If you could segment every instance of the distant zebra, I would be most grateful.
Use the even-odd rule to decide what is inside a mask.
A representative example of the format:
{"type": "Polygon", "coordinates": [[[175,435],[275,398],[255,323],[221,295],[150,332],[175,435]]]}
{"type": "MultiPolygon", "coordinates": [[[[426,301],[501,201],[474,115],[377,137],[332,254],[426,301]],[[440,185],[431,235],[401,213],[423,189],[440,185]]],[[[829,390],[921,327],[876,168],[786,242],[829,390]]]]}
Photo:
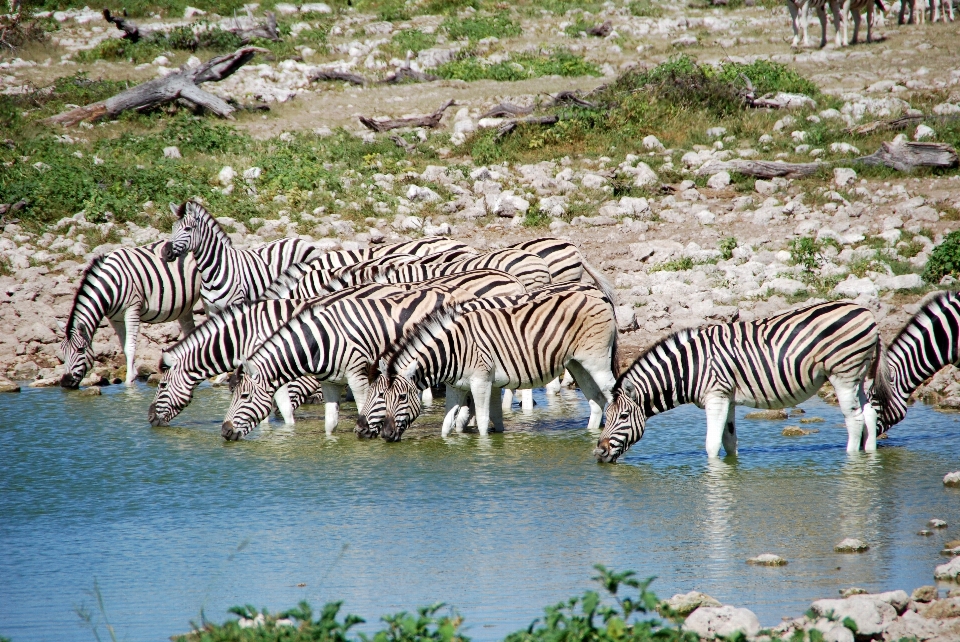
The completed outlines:
{"type": "MultiPolygon", "coordinates": [[[[162,375],[155,397],[148,410],[148,419],[152,426],[166,425],[190,403],[194,388],[205,380],[220,374],[231,372],[240,365],[242,358],[253,351],[282,325],[310,303],[304,301],[276,300],[271,301],[237,304],[210,318],[177,344],[162,353],[160,368],[162,375]]],[[[293,423],[293,410],[321,387],[318,381],[311,379],[297,389],[304,394],[292,399],[287,389],[277,390],[276,403],[286,423],[293,423]]]]}
{"type": "Polygon", "coordinates": [[[307,262],[312,268],[331,270],[390,255],[408,255],[423,257],[438,254],[459,252],[476,255],[477,251],[466,244],[443,237],[431,237],[420,239],[372,246],[364,249],[331,251],[322,254],[307,262]]]}
{"type": "Polygon", "coordinates": [[[594,281],[596,285],[612,302],[616,301],[615,291],[611,283],[593,266],[585,259],[579,249],[570,242],[555,238],[546,237],[513,244],[511,248],[529,252],[538,256],[546,263],[550,272],[552,283],[580,282],[585,272],[594,281]]]}
{"type": "Polygon", "coordinates": [[[367,283],[379,280],[393,283],[422,281],[469,271],[484,269],[493,269],[513,275],[528,289],[549,285],[551,278],[549,268],[539,256],[520,250],[508,248],[473,257],[450,261],[443,261],[434,256],[405,262],[387,268],[376,262],[365,262],[337,270],[304,270],[302,266],[291,267],[271,285],[270,291],[264,294],[264,298],[306,298],[327,294],[343,284],[354,284],[367,283]]]}
{"type": "Polygon", "coordinates": [[[369,284],[348,290],[350,294],[329,305],[312,306],[305,309],[278,330],[243,362],[238,383],[222,429],[223,438],[235,440],[245,435],[269,413],[270,403],[275,390],[287,382],[309,374],[321,379],[326,406],[324,427],[329,435],[334,430],[338,421],[340,396],[345,385],[349,384],[359,409],[365,404],[371,366],[406,330],[429,313],[445,304],[472,299],[476,292],[515,294],[523,291],[514,278],[491,271],[478,271],[444,277],[418,284],[417,288],[397,294],[393,285],[369,284]],[[370,296],[361,298],[357,292],[369,292],[370,296]],[[378,291],[389,296],[375,296],[378,291]]]}
{"type": "Polygon", "coordinates": [[[839,12],[839,23],[834,23],[837,28],[836,41],[837,46],[844,46],[857,43],[861,20],[861,11],[866,12],[867,31],[866,42],[872,42],[872,30],[874,22],[874,7],[876,0],[837,0],[841,4],[839,12]],[[848,39],[848,27],[851,16],[854,23],[852,40],[848,39]]]}
{"type": "Polygon", "coordinates": [[[65,329],[66,336],[61,346],[65,369],[60,386],[76,389],[93,363],[93,355],[90,348],[94,334],[103,318],[107,318],[117,335],[126,359],[126,384],[134,382],[137,375],[134,360],[140,323],[163,323],[177,319],[185,336],[193,329],[193,306],[199,298],[199,279],[193,257],[183,257],[173,264],[164,260],[160,252],[163,241],[144,246],[118,249],[106,255],[94,258],[82,276],[65,329]]]}
{"type": "Polygon", "coordinates": [[[377,431],[388,441],[397,441],[421,412],[419,391],[442,383],[448,386],[448,402],[442,432],[445,437],[454,427],[460,429],[461,410],[469,393],[475,401],[478,431],[485,436],[492,420],[495,431],[503,429],[499,391],[503,388],[527,388],[541,386],[562,374],[565,368],[571,372],[590,403],[591,413],[588,429],[599,428],[604,404],[608,402],[615,380],[617,327],[612,306],[607,299],[590,292],[559,289],[514,306],[467,310],[471,303],[443,308],[415,326],[385,357],[381,364],[381,374],[372,387],[358,424],[358,430],[377,431]],[[381,412],[382,427],[376,425],[381,412]]]}
{"type": "Polygon", "coordinates": [[[171,204],[171,208],[178,218],[174,225],[171,239],[163,248],[163,257],[168,261],[172,261],[192,251],[201,277],[201,296],[209,312],[218,312],[231,305],[258,298],[274,278],[290,265],[308,260],[322,253],[306,241],[294,238],[280,239],[252,249],[242,250],[233,248],[232,242],[214,218],[198,203],[189,200],[177,207],[171,204]]]}
{"type": "Polygon", "coordinates": [[[956,292],[942,292],[926,301],[886,349],[891,391],[889,403],[879,409],[879,428],[882,433],[901,421],[905,417],[910,396],[918,386],[945,366],[951,364],[960,364],[960,295],[956,292]]]}
{"type": "MultiPolygon", "coordinates": [[[[681,331],[657,343],[638,358],[630,368],[619,377],[595,453],[598,460],[612,463],[643,436],[645,421],[649,417],[689,402],[707,410],[706,453],[717,458],[721,444],[728,455],[736,454],[735,405],[763,408],[782,408],[795,405],[813,396],[828,379],[834,387],[848,432],[847,451],[876,450],[877,415],[867,398],[865,378],[882,379],[881,343],[876,322],[871,311],[848,302],[829,302],[779,313],[768,318],[681,331]]],[[[878,407],[885,407],[888,393],[882,384],[875,387],[878,407]]]]}
{"type": "Polygon", "coordinates": [[[827,43],[827,28],[826,5],[828,4],[833,15],[835,28],[840,26],[840,19],[838,0],[786,0],[787,7],[791,15],[791,19],[794,35],[792,46],[797,48],[800,44],[800,34],[802,30],[802,43],[805,48],[809,44],[808,33],[808,15],[811,8],[815,10],[821,26],[821,39],[819,47],[822,49],[827,43]]]}

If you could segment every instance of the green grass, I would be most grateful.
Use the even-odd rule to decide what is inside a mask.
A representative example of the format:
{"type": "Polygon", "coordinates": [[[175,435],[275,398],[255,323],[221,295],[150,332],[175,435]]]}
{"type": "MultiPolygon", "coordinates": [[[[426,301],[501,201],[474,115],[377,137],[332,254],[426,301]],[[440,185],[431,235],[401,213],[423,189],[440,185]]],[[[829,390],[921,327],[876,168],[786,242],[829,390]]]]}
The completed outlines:
{"type": "Polygon", "coordinates": [[[960,231],[955,231],[947,235],[941,244],[934,248],[928,261],[922,276],[925,282],[936,285],[945,275],[960,276],[960,231]]]}
{"type": "Polygon", "coordinates": [[[445,19],[441,25],[446,31],[451,40],[456,40],[468,39],[473,42],[490,37],[503,38],[519,36],[522,32],[519,22],[507,12],[501,12],[494,15],[486,16],[477,16],[464,18],[452,17],[445,19]]]}
{"type": "Polygon", "coordinates": [[[470,56],[449,62],[439,66],[433,72],[442,78],[470,81],[482,80],[515,81],[550,75],[571,77],[600,75],[599,68],[593,63],[587,61],[581,56],[572,53],[565,49],[558,49],[546,54],[515,54],[509,60],[493,64],[485,64],[478,58],[470,56]]]}
{"type": "Polygon", "coordinates": [[[395,33],[390,43],[379,47],[381,51],[388,56],[403,58],[408,51],[418,52],[432,47],[436,44],[437,39],[435,34],[428,34],[416,29],[401,31],[395,33]]]}
{"type": "Polygon", "coordinates": [[[683,257],[681,258],[667,261],[651,266],[647,272],[650,273],[661,271],[683,271],[692,270],[695,264],[691,257],[683,257]]]}
{"type": "Polygon", "coordinates": [[[628,5],[631,14],[638,17],[658,18],[663,16],[663,9],[661,7],[651,0],[635,0],[628,5]]]}

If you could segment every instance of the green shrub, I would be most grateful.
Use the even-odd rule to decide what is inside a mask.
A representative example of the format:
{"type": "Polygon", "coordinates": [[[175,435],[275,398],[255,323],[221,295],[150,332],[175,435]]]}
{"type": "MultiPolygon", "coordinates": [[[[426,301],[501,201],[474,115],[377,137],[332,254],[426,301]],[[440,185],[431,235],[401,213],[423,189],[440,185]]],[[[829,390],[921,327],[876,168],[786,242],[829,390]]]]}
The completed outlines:
{"type": "Polygon", "coordinates": [[[389,44],[379,47],[385,54],[397,57],[404,57],[407,51],[412,51],[415,53],[434,46],[437,40],[435,34],[428,34],[416,29],[413,29],[396,32],[389,44]]]}
{"type": "Polygon", "coordinates": [[[442,78],[472,81],[488,79],[500,81],[514,81],[550,75],[570,77],[600,75],[599,68],[593,63],[586,61],[583,57],[564,49],[558,49],[546,55],[528,54],[515,54],[510,60],[488,65],[476,57],[466,57],[440,65],[434,72],[442,78]]]}
{"type": "Polygon", "coordinates": [[[960,275],[960,230],[948,234],[941,244],[937,245],[933,250],[922,275],[924,281],[936,285],[944,276],[951,275],[955,277],[960,275]]]}
{"type": "Polygon", "coordinates": [[[791,256],[791,260],[797,265],[801,266],[805,272],[812,272],[820,267],[823,263],[824,259],[821,253],[822,249],[822,245],[815,239],[811,237],[803,237],[801,238],[792,240],[789,245],[791,256]]]}
{"type": "Polygon", "coordinates": [[[734,237],[726,237],[719,242],[718,249],[719,249],[723,260],[727,260],[731,259],[733,255],[733,251],[737,246],[737,239],[734,237]]]}
{"type": "Polygon", "coordinates": [[[655,4],[650,0],[635,0],[628,5],[628,7],[632,15],[639,17],[660,18],[663,14],[663,8],[655,4]]]}
{"type": "Polygon", "coordinates": [[[492,37],[502,38],[518,36],[523,32],[519,24],[508,12],[502,12],[491,16],[478,16],[460,19],[453,17],[445,19],[441,25],[445,29],[452,40],[468,39],[475,42],[485,38],[492,37]]]}
{"type": "Polygon", "coordinates": [[[659,271],[683,271],[692,270],[695,265],[691,257],[683,257],[682,258],[666,261],[655,265],[650,268],[649,271],[651,273],[659,271]]]}

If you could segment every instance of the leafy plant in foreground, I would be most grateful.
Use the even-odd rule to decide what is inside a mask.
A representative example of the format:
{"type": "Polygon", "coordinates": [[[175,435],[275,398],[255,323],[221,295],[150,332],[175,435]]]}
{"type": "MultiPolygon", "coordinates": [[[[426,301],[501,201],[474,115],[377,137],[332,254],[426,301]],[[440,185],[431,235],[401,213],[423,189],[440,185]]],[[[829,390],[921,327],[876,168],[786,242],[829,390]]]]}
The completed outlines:
{"type": "Polygon", "coordinates": [[[936,284],[946,275],[960,276],[960,230],[948,234],[940,245],[936,246],[932,252],[922,276],[925,282],[936,284]]]}

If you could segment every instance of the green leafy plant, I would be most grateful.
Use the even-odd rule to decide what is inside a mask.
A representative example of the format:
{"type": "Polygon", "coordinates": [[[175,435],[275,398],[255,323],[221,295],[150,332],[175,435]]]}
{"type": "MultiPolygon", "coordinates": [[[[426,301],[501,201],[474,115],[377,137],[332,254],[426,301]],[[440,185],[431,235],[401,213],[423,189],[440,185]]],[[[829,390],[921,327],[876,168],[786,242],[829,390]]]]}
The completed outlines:
{"type": "Polygon", "coordinates": [[[650,0],[635,0],[628,5],[631,14],[638,17],[660,18],[663,14],[663,9],[659,6],[650,0]]]}
{"type": "Polygon", "coordinates": [[[443,64],[436,68],[435,73],[442,78],[472,81],[488,79],[500,81],[515,81],[550,75],[555,75],[567,77],[592,76],[600,75],[600,69],[593,63],[586,61],[583,57],[561,48],[546,54],[537,54],[529,53],[513,55],[510,60],[489,65],[475,57],[466,57],[443,64]]]}
{"type": "Polygon", "coordinates": [[[950,233],[944,238],[943,242],[934,248],[924,270],[922,277],[928,283],[937,284],[945,275],[960,276],[960,231],[955,231],[950,233]]]}
{"type": "Polygon", "coordinates": [[[669,260],[652,266],[649,270],[650,273],[660,271],[684,271],[693,269],[694,265],[692,258],[688,257],[683,257],[677,259],[669,260]]]}
{"type": "Polygon", "coordinates": [[[805,272],[812,272],[819,268],[824,262],[824,258],[822,254],[822,245],[815,239],[811,237],[800,237],[802,238],[792,240],[789,245],[789,249],[791,256],[791,260],[797,265],[802,267],[805,272]]]}
{"type": "Polygon", "coordinates": [[[721,254],[720,255],[723,260],[727,260],[731,259],[733,255],[733,251],[737,246],[737,239],[734,237],[727,237],[720,240],[718,247],[721,254]]]}
{"type": "Polygon", "coordinates": [[[437,41],[435,34],[428,34],[416,29],[400,31],[395,33],[390,43],[380,47],[385,54],[397,57],[401,57],[405,56],[407,51],[412,51],[415,53],[434,46],[437,41]]]}
{"type": "Polygon", "coordinates": [[[490,16],[477,16],[465,18],[457,18],[453,17],[445,19],[441,25],[445,29],[452,40],[468,39],[474,42],[490,37],[501,38],[519,36],[522,32],[520,25],[508,12],[501,12],[490,16]]]}

